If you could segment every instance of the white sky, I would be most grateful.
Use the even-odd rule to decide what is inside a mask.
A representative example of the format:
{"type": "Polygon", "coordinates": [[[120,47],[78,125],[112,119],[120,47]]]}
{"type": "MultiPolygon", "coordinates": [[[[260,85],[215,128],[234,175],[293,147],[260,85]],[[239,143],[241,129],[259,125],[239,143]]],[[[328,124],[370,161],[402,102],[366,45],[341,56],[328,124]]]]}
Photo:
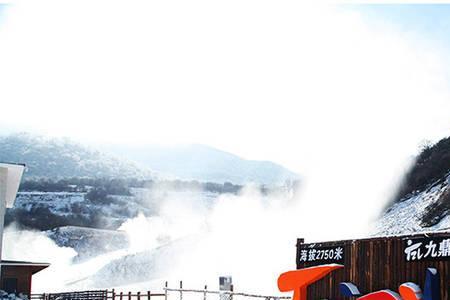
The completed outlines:
{"type": "Polygon", "coordinates": [[[333,237],[355,237],[366,234],[368,221],[376,218],[400,178],[408,160],[422,140],[439,138],[448,134],[450,128],[448,50],[419,32],[401,30],[396,24],[367,20],[359,10],[341,7],[301,5],[296,1],[170,1],[58,1],[17,2],[10,8],[0,29],[0,105],[2,113],[0,124],[4,131],[29,130],[55,136],[68,136],[78,140],[94,142],[175,143],[203,143],[249,158],[271,160],[282,164],[304,176],[304,187],[299,201],[302,214],[297,218],[312,228],[301,227],[304,233],[320,228],[323,235],[314,235],[317,240],[333,237]]]}
{"type": "Polygon", "coordinates": [[[439,138],[447,134],[450,127],[446,49],[441,49],[425,36],[412,32],[400,31],[396,25],[383,22],[368,22],[358,10],[341,7],[304,5],[294,1],[263,1],[32,1],[18,2],[11,6],[0,29],[0,98],[2,114],[0,125],[5,129],[28,130],[50,135],[63,136],[93,142],[174,143],[199,143],[211,145],[248,158],[274,160],[302,174],[333,172],[337,178],[345,171],[353,175],[370,170],[389,184],[422,140],[439,138]]]}

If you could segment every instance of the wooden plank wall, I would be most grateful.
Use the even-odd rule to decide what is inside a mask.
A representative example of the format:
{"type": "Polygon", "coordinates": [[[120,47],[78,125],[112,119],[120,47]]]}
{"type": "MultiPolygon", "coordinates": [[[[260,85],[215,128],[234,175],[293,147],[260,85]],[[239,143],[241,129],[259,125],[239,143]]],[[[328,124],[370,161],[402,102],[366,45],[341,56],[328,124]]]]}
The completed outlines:
{"type": "MultiPolygon", "coordinates": [[[[427,267],[432,267],[437,269],[440,275],[441,287],[441,296],[443,300],[450,300],[450,259],[444,258],[440,261],[418,261],[408,262],[405,260],[404,247],[404,240],[413,237],[420,237],[420,235],[412,236],[390,237],[368,239],[339,241],[310,244],[304,244],[300,238],[297,247],[304,249],[312,244],[316,247],[330,247],[339,246],[344,248],[344,258],[343,262],[344,268],[333,272],[329,275],[308,287],[308,299],[314,300],[321,299],[348,299],[340,295],[338,286],[340,282],[351,282],[357,285],[361,292],[364,294],[384,289],[390,289],[398,293],[398,286],[406,282],[413,282],[419,285],[423,290],[427,267]]],[[[301,263],[297,257],[297,269],[318,265],[310,262],[305,263],[301,263]]],[[[438,233],[434,234],[427,234],[427,237],[432,236],[438,237],[441,236],[450,237],[450,233],[438,233]]]]}

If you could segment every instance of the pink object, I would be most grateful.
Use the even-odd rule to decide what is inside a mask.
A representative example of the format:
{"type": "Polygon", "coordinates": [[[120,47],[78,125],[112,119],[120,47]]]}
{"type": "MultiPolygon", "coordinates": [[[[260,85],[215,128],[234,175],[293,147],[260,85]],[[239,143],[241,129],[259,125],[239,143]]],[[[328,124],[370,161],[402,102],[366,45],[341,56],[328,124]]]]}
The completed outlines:
{"type": "Polygon", "coordinates": [[[401,300],[402,298],[396,293],[390,290],[383,290],[375,292],[363,296],[356,299],[361,300],[401,300]]]}

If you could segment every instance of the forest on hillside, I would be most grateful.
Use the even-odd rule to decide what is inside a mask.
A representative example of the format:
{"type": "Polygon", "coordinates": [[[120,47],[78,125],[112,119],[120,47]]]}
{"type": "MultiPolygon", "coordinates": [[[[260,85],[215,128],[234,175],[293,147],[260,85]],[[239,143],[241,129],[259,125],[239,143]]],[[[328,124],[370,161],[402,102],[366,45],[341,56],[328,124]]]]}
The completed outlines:
{"type": "Polygon", "coordinates": [[[401,202],[419,193],[436,186],[440,185],[444,187],[444,191],[435,202],[429,206],[422,216],[422,226],[427,227],[433,226],[439,223],[445,216],[450,214],[450,188],[448,188],[447,178],[450,173],[450,137],[447,137],[434,144],[428,143],[423,146],[413,165],[405,177],[394,199],[394,202],[401,202]]]}

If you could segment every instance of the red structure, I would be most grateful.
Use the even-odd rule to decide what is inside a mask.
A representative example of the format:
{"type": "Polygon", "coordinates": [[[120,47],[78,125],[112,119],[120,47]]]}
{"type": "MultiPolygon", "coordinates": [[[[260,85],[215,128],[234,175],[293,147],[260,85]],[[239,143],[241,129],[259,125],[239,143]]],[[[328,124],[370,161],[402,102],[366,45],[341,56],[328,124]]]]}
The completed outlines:
{"type": "Polygon", "coordinates": [[[1,260],[1,282],[0,289],[5,291],[9,293],[13,293],[17,294],[21,293],[30,297],[31,293],[32,275],[48,267],[50,265],[47,263],[39,263],[31,262],[17,261],[1,260]]]}

